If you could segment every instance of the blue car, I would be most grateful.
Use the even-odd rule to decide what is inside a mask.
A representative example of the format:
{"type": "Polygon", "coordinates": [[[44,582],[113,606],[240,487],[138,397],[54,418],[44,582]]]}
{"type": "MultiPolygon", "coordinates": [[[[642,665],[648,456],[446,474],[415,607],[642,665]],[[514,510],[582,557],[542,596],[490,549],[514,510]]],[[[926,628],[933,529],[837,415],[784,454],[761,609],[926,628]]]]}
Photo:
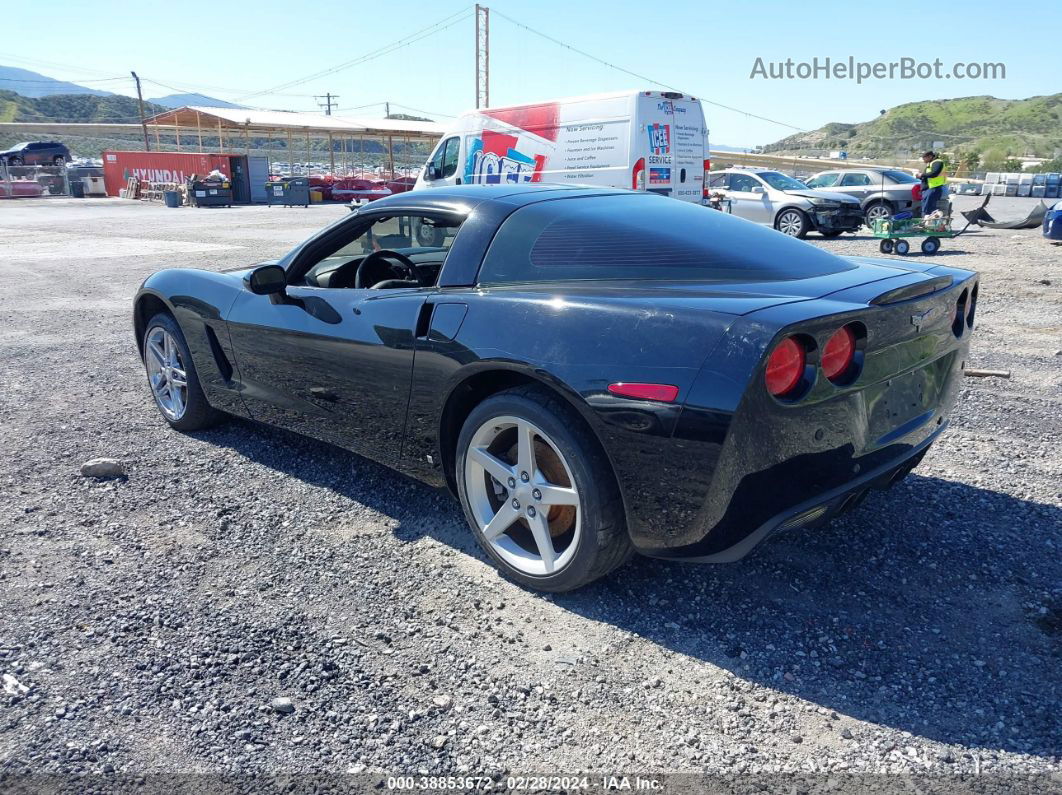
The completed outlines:
{"type": "Polygon", "coordinates": [[[1043,234],[1046,239],[1057,241],[1062,241],[1062,201],[1056,203],[1046,212],[1043,223],[1043,234]]]}

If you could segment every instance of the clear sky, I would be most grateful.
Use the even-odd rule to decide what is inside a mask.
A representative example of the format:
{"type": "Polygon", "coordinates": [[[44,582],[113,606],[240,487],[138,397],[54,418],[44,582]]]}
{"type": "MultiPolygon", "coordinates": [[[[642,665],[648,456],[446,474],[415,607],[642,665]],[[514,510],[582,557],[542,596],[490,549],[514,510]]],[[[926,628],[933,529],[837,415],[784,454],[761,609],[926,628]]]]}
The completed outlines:
{"type": "MultiPolygon", "coordinates": [[[[908,101],[986,94],[1017,99],[1062,91],[1055,58],[1062,43],[1062,4],[1054,0],[944,3],[916,2],[752,2],[581,0],[486,0],[491,9],[491,105],[504,105],[593,92],[659,86],[596,62],[515,25],[511,19],[632,72],[702,98],[791,125],[776,124],[710,105],[705,107],[713,143],[746,146],[772,142],[799,129],[814,129],[829,121],[855,122],[871,119],[881,110],[908,101]],[[957,62],[1004,63],[1006,79],[872,79],[860,84],[852,80],[750,78],[758,57],[765,62],[849,59],[868,62],[941,59],[945,73],[957,62]]],[[[383,116],[382,101],[392,101],[392,112],[424,113],[440,120],[474,106],[474,25],[469,4],[454,0],[397,0],[369,2],[303,2],[255,0],[156,2],[49,0],[47,24],[0,42],[0,63],[120,93],[132,93],[129,69],[166,86],[145,82],[145,97],[191,90],[257,107],[316,110],[315,94],[339,94],[339,116],[383,116]],[[423,38],[314,79],[268,93],[258,93],[367,56],[449,17],[454,25],[420,34],[423,38]]]]}

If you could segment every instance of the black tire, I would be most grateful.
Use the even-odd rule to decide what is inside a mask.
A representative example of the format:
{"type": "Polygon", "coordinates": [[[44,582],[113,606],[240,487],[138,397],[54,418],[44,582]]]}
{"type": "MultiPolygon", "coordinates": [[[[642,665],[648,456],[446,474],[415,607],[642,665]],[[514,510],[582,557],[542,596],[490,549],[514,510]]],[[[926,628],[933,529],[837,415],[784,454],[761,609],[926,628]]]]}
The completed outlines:
{"type": "Polygon", "coordinates": [[[53,166],[61,166],[65,165],[66,161],[65,157],[61,155],[53,157],[53,166]]]}
{"type": "Polygon", "coordinates": [[[174,429],[184,432],[200,430],[213,426],[226,419],[228,415],[210,406],[202,390],[195,365],[180,327],[172,315],[167,312],[160,312],[152,317],[146,325],[142,342],[144,364],[147,369],[147,340],[153,329],[160,327],[172,336],[178,348],[185,372],[187,385],[187,401],[185,410],[182,416],[174,421],[163,412],[153,391],[152,396],[161,415],[174,429]]]}
{"type": "Polygon", "coordinates": [[[936,253],[939,249],[941,244],[940,239],[932,236],[925,238],[921,244],[921,250],[924,254],[931,255],[936,253]]]}
{"type": "Polygon", "coordinates": [[[783,233],[800,239],[804,239],[809,231],[810,225],[807,215],[801,209],[789,207],[782,210],[775,219],[775,228],[783,233]]]}
{"type": "Polygon", "coordinates": [[[8,160],[8,165],[13,166],[23,166],[23,158],[16,156],[12,157],[8,160]]]}
{"type": "Polygon", "coordinates": [[[879,249],[881,253],[886,254],[891,254],[894,249],[894,242],[890,239],[882,239],[879,244],[879,249]]]}
{"type": "Polygon", "coordinates": [[[900,239],[896,241],[895,246],[895,250],[896,254],[903,256],[908,254],[910,249],[910,245],[908,241],[900,239]]]}
{"type": "Polygon", "coordinates": [[[607,574],[625,562],[634,553],[627,532],[621,498],[610,466],[596,440],[575,411],[561,399],[542,387],[531,385],[511,389],[491,396],[475,407],[465,421],[458,439],[455,466],[459,497],[467,521],[477,541],[503,576],[525,587],[545,592],[567,592],[581,587],[607,574]],[[559,570],[549,575],[538,576],[519,571],[504,561],[484,538],[471,509],[465,475],[465,457],[475,431],[494,418],[503,416],[524,419],[537,426],[550,437],[570,468],[580,497],[581,527],[576,550],[570,561],[559,570]]]}

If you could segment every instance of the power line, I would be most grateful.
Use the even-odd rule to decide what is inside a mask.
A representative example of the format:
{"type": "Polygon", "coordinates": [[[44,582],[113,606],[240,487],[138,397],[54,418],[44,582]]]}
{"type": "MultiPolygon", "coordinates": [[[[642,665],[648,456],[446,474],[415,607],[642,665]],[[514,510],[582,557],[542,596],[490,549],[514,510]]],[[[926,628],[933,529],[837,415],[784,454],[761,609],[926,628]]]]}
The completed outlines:
{"type": "MultiPolygon", "coordinates": [[[[636,78],[678,93],[683,93],[681,90],[607,61],[530,27],[492,8],[493,13],[514,25],[560,46],[608,67],[636,78]]],[[[701,98],[701,102],[717,107],[741,114],[749,118],[753,118],[802,132],[806,132],[803,128],[753,113],[731,106],[701,98]]]]}
{"type": "Polygon", "coordinates": [[[258,96],[269,94],[323,77],[372,60],[446,30],[471,15],[472,11],[469,6],[460,11],[450,15],[435,23],[384,46],[351,60],[322,71],[263,90],[240,96],[237,100],[249,99],[258,96]]]}
{"type": "Polygon", "coordinates": [[[413,107],[398,103],[391,102],[391,104],[398,107],[432,116],[440,116],[448,118],[456,118],[456,114],[450,114],[432,111],[413,107]]]}
{"type": "MultiPolygon", "coordinates": [[[[224,93],[235,94],[243,94],[247,93],[247,89],[239,89],[201,84],[180,83],[181,87],[161,82],[152,78],[142,77],[142,80],[172,91],[180,93],[186,93],[190,92],[197,93],[201,90],[219,91],[224,93]]],[[[283,94],[277,93],[273,96],[279,96],[305,98],[311,98],[315,96],[311,94],[303,94],[289,93],[283,94]]]]}
{"type": "MultiPolygon", "coordinates": [[[[57,80],[59,79],[34,80],[18,78],[0,78],[0,81],[11,82],[44,84],[61,83],[71,83],[74,81],[57,80]]],[[[131,78],[123,77],[102,78],[88,79],[78,79],[76,85],[87,83],[98,83],[128,80],[131,78]]]]}

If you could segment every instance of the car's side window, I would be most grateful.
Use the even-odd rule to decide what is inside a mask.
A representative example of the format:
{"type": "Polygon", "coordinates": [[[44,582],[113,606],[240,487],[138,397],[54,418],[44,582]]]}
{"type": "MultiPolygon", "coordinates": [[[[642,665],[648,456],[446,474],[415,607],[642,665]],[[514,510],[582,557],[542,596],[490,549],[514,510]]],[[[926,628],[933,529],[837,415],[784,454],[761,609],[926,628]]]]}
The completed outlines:
{"type": "Polygon", "coordinates": [[[725,173],[710,174],[709,185],[710,188],[721,189],[726,189],[728,186],[728,180],[729,174],[725,173]]]}
{"type": "Polygon", "coordinates": [[[352,230],[352,236],[338,241],[325,253],[318,256],[303,278],[306,286],[332,288],[372,287],[383,284],[388,289],[430,287],[436,283],[447,255],[461,223],[460,219],[421,214],[400,213],[393,215],[370,215],[371,225],[356,224],[352,230]]]}
{"type": "Polygon", "coordinates": [[[460,139],[456,137],[448,139],[443,153],[441,173],[441,177],[446,178],[452,176],[456,173],[458,165],[458,159],[460,144],[460,139]]]}
{"type": "Polygon", "coordinates": [[[864,173],[845,173],[841,181],[841,187],[862,186],[870,184],[870,177],[864,173]]]}
{"type": "Polygon", "coordinates": [[[825,174],[821,174],[811,179],[806,183],[809,188],[822,188],[835,186],[839,177],[839,173],[827,173],[825,174]]]}
{"type": "Polygon", "coordinates": [[[429,171],[434,170],[434,179],[440,179],[452,176],[457,171],[459,146],[459,138],[452,137],[445,140],[436,150],[429,164],[429,171]]]}
{"type": "Polygon", "coordinates": [[[752,190],[757,187],[762,187],[761,183],[752,176],[745,174],[731,174],[730,179],[730,189],[734,191],[743,191],[747,192],[752,190]]]}

